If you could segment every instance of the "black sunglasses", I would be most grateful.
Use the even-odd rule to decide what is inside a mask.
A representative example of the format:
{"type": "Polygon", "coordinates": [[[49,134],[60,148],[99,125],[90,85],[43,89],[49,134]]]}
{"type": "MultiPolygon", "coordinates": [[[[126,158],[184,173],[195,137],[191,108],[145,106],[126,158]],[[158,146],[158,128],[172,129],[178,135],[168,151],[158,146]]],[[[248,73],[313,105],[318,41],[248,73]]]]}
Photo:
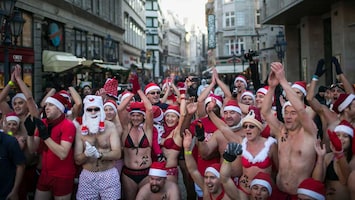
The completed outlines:
{"type": "Polygon", "coordinates": [[[160,92],[161,91],[158,91],[154,92],[150,92],[149,94],[153,95],[158,94],[159,96],[160,92]]]}
{"type": "Polygon", "coordinates": [[[100,111],[100,108],[98,107],[94,108],[87,108],[86,111],[89,112],[95,111],[96,112],[100,111]]]}
{"type": "Polygon", "coordinates": [[[250,125],[243,125],[244,130],[245,129],[250,128],[248,129],[253,129],[257,126],[253,125],[249,124],[250,125]]]}

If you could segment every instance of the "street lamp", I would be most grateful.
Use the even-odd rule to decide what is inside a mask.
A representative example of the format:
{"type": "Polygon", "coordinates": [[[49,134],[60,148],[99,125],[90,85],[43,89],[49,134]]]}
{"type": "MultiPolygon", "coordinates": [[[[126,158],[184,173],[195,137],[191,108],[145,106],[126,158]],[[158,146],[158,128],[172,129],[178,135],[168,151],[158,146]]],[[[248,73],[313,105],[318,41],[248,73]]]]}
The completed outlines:
{"type": "Polygon", "coordinates": [[[4,46],[4,77],[5,85],[9,80],[10,73],[9,58],[9,47],[12,43],[14,36],[14,40],[15,46],[17,43],[17,38],[21,35],[23,27],[23,25],[25,21],[22,16],[22,14],[18,9],[14,10],[14,5],[15,7],[16,0],[3,0],[1,1],[0,2],[0,7],[2,8],[0,11],[0,26],[1,30],[0,30],[2,38],[3,38],[2,42],[4,46]]]}
{"type": "Polygon", "coordinates": [[[242,73],[244,73],[244,69],[245,55],[245,50],[243,49],[241,49],[242,59],[242,73]]]}
{"type": "Polygon", "coordinates": [[[155,72],[156,62],[157,64],[156,58],[153,50],[152,62],[153,66],[153,79],[155,82],[155,72]]]}
{"type": "Polygon", "coordinates": [[[281,62],[282,63],[286,49],[287,43],[286,43],[284,35],[282,31],[279,31],[278,35],[276,35],[276,43],[274,44],[275,50],[277,53],[277,55],[279,59],[281,62]]]}

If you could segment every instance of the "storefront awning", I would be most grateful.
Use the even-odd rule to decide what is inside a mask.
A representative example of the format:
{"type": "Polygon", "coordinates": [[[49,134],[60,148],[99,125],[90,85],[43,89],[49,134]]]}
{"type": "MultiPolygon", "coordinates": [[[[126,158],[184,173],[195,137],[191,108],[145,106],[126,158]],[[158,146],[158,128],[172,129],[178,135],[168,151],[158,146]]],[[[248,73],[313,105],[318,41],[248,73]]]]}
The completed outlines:
{"type": "Polygon", "coordinates": [[[42,58],[43,68],[45,72],[62,72],[70,69],[76,66],[82,64],[80,63],[86,59],[80,58],[79,58],[70,53],[54,51],[44,50],[42,56],[42,58]]]}
{"type": "MultiPolygon", "coordinates": [[[[243,68],[243,65],[237,64],[236,64],[234,68],[234,65],[217,65],[216,68],[218,73],[221,74],[228,74],[239,73],[243,72],[243,70],[249,66],[247,65],[246,64],[243,68]]],[[[203,71],[203,75],[205,73],[212,73],[212,68],[208,68],[207,70],[203,71]]]]}
{"type": "Polygon", "coordinates": [[[114,70],[126,70],[124,71],[130,70],[120,65],[116,64],[106,64],[100,63],[96,63],[94,64],[102,68],[114,70]]]}

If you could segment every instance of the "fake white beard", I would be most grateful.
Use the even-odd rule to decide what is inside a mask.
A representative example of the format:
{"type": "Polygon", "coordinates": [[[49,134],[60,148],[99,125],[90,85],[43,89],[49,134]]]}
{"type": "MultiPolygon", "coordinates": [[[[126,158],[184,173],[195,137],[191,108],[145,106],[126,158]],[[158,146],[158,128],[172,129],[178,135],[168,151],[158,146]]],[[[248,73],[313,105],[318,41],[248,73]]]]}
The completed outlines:
{"type": "Polygon", "coordinates": [[[97,134],[99,131],[99,124],[101,119],[100,114],[100,112],[97,112],[97,113],[93,115],[89,113],[86,113],[85,115],[86,121],[86,125],[89,131],[89,134],[97,134]],[[94,117],[97,116],[96,118],[94,117]]]}

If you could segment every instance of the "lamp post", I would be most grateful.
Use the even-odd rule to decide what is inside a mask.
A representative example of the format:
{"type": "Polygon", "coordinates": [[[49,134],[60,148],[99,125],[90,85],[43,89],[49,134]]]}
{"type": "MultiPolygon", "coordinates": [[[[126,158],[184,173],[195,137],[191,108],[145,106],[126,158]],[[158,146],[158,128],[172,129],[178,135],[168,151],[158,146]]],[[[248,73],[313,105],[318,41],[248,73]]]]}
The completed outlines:
{"type": "Polygon", "coordinates": [[[275,50],[279,59],[281,62],[282,64],[284,56],[286,49],[287,43],[286,43],[284,35],[282,31],[279,31],[278,35],[276,35],[276,43],[274,44],[275,50]]]}
{"type": "Polygon", "coordinates": [[[14,40],[15,46],[17,43],[17,38],[21,35],[23,27],[23,25],[25,21],[22,16],[22,14],[18,9],[14,10],[16,0],[1,0],[0,5],[3,10],[0,10],[0,28],[1,35],[3,39],[2,42],[4,46],[4,83],[6,84],[9,80],[10,73],[9,58],[9,47],[12,43],[14,36],[14,40]]]}
{"type": "Polygon", "coordinates": [[[242,73],[244,73],[244,69],[245,55],[245,50],[243,49],[241,49],[242,61],[242,73]]]}
{"type": "Polygon", "coordinates": [[[145,75],[144,64],[146,60],[146,55],[145,57],[146,52],[143,50],[142,49],[140,57],[140,61],[142,64],[142,78],[141,76],[142,80],[142,84],[144,84],[144,77],[145,75]]]}
{"type": "Polygon", "coordinates": [[[153,79],[155,82],[155,73],[156,61],[157,63],[156,58],[153,50],[152,62],[153,66],[153,79]]]}

